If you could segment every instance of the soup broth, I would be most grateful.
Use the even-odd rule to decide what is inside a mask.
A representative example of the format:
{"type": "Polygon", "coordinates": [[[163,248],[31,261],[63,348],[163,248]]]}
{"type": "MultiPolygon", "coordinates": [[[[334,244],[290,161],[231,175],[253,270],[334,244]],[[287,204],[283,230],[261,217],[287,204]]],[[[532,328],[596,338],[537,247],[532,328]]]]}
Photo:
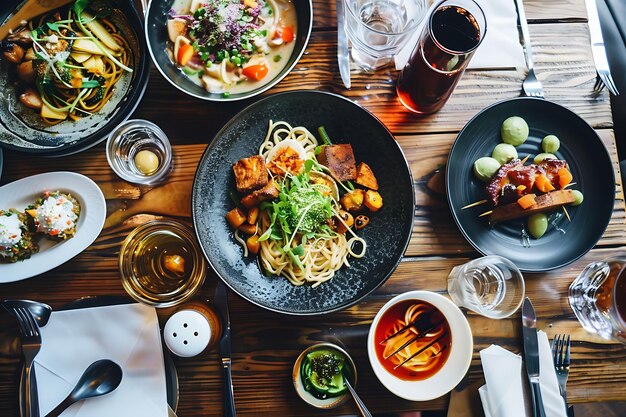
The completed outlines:
{"type": "Polygon", "coordinates": [[[376,327],[374,340],[376,354],[379,361],[387,371],[399,379],[411,381],[424,380],[436,374],[445,364],[450,354],[452,341],[449,324],[441,312],[432,305],[423,301],[413,300],[404,300],[390,307],[381,317],[376,327]]]}
{"type": "Polygon", "coordinates": [[[167,26],[168,35],[167,52],[171,60],[195,83],[212,93],[221,93],[226,97],[231,94],[247,92],[261,87],[268,83],[280,73],[289,60],[294,48],[297,30],[296,10],[291,0],[175,0],[168,17],[167,26]]]}

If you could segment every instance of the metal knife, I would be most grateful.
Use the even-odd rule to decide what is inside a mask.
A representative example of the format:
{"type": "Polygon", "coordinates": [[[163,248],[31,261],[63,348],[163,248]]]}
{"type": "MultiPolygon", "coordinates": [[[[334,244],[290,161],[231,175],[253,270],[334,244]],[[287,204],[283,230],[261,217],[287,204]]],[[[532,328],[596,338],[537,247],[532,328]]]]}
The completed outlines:
{"type": "Polygon", "coordinates": [[[344,23],[343,0],[337,0],[336,3],[337,25],[338,39],[337,54],[339,70],[344,86],[349,89],[351,87],[350,74],[350,67],[348,45],[344,23]]]}
{"type": "Polygon", "coordinates": [[[224,416],[229,417],[236,417],[231,367],[231,357],[230,322],[226,286],[221,280],[217,286],[215,293],[215,303],[218,309],[222,319],[222,335],[219,344],[219,352],[222,358],[223,372],[224,408],[224,416]]]}
{"type": "MultiPolygon", "coordinates": [[[[609,67],[605,45],[604,43],[596,0],[585,0],[588,17],[588,23],[592,50],[592,54],[596,69],[603,68],[609,69],[609,67]]],[[[612,90],[610,86],[606,86],[616,95],[612,90]]]]}
{"type": "Polygon", "coordinates": [[[542,399],[539,380],[540,372],[538,342],[536,323],[536,316],[534,308],[529,298],[525,298],[522,308],[522,329],[524,349],[524,359],[531,390],[531,398],[534,417],[544,417],[546,416],[542,399]]]}

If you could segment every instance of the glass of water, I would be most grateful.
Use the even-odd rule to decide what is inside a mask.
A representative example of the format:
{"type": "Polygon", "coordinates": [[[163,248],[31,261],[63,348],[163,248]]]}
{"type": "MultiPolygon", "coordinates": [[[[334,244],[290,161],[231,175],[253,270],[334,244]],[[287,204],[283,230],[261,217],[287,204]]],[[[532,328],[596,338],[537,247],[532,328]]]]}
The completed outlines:
{"type": "Polygon", "coordinates": [[[606,339],[611,339],[626,344],[626,255],[621,255],[601,261],[590,263],[572,283],[569,288],[569,302],[576,316],[584,329],[606,339]]]}
{"type": "Polygon", "coordinates": [[[523,277],[518,268],[508,259],[494,255],[489,255],[453,268],[448,278],[448,291],[453,301],[459,306],[464,307],[486,317],[497,319],[508,317],[518,310],[522,303],[525,295],[525,285],[523,277]]]}
{"type": "Polygon", "coordinates": [[[351,45],[351,57],[358,65],[367,70],[379,69],[391,63],[395,55],[406,43],[424,18],[429,4],[429,0],[345,0],[345,29],[351,45]]]}

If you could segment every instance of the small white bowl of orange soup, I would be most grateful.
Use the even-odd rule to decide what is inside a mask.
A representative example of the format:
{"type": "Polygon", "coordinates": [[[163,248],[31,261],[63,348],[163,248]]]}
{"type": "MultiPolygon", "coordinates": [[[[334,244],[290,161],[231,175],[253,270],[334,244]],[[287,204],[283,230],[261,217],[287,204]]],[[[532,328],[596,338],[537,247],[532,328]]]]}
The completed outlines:
{"type": "Polygon", "coordinates": [[[369,360],[376,376],[387,389],[399,397],[413,401],[425,401],[437,398],[449,392],[462,380],[470,366],[473,350],[473,340],[471,330],[466,318],[458,307],[447,298],[436,293],[425,291],[411,291],[397,296],[386,303],[375,316],[370,328],[367,344],[369,360]]]}

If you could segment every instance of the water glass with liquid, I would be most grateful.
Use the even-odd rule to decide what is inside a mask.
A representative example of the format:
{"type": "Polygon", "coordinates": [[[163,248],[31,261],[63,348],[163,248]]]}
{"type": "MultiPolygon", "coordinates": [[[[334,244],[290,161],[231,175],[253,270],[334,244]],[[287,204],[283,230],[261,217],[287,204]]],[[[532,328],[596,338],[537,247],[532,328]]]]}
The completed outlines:
{"type": "Polygon", "coordinates": [[[525,295],[525,285],[523,277],[518,268],[508,259],[494,255],[489,255],[453,268],[448,278],[448,292],[454,303],[489,318],[500,319],[508,317],[518,310],[522,303],[525,295]]]}
{"type": "Polygon", "coordinates": [[[358,65],[367,70],[373,70],[381,68],[393,62],[394,56],[407,42],[425,16],[428,6],[429,0],[344,0],[345,28],[348,39],[351,45],[351,57],[358,65]]]}
{"type": "Polygon", "coordinates": [[[569,303],[579,321],[584,329],[606,339],[611,339],[626,344],[626,255],[622,255],[599,262],[590,263],[572,283],[569,288],[569,303]]]}

